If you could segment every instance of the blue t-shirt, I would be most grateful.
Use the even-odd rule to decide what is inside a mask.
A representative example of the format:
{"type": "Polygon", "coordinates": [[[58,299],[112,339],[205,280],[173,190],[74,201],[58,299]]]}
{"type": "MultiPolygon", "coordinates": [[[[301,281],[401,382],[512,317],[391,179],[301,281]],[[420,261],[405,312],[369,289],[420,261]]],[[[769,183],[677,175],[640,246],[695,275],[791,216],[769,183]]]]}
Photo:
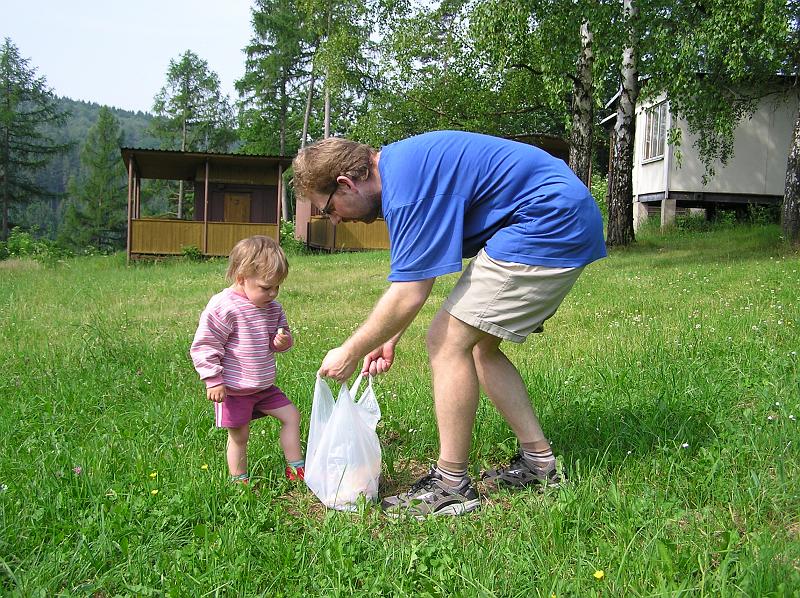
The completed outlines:
{"type": "Polygon", "coordinates": [[[381,151],[379,165],[382,187],[382,209],[389,231],[391,254],[390,281],[416,281],[460,271],[463,258],[474,257],[482,247],[491,258],[529,265],[556,267],[579,267],[606,256],[601,213],[589,191],[563,161],[534,146],[475,133],[438,130],[384,146],[381,151]]]}

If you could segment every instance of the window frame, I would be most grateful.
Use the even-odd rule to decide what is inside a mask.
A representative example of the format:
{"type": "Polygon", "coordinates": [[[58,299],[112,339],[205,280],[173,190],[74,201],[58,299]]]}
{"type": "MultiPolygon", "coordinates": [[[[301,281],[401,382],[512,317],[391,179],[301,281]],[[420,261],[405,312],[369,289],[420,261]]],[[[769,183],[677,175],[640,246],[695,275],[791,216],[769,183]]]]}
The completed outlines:
{"type": "Polygon", "coordinates": [[[667,126],[667,119],[668,115],[667,106],[667,101],[665,100],[649,108],[645,112],[645,134],[643,139],[642,158],[642,163],[663,159],[666,151],[667,126]]]}

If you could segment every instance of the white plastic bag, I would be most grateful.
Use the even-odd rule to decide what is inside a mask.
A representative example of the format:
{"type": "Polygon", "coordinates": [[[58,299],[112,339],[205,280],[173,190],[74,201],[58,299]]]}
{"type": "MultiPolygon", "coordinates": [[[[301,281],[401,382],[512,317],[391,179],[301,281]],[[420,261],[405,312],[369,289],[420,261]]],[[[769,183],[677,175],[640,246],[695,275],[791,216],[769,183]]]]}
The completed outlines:
{"type": "Polygon", "coordinates": [[[317,375],[311,416],[305,470],[305,482],[315,495],[330,509],[354,511],[359,496],[363,495],[370,500],[376,500],[378,496],[378,486],[381,468],[381,447],[375,430],[381,414],[372,386],[372,377],[369,375],[367,386],[359,400],[354,402],[363,376],[356,378],[351,395],[346,383],[342,384],[336,403],[326,382],[317,375]]]}

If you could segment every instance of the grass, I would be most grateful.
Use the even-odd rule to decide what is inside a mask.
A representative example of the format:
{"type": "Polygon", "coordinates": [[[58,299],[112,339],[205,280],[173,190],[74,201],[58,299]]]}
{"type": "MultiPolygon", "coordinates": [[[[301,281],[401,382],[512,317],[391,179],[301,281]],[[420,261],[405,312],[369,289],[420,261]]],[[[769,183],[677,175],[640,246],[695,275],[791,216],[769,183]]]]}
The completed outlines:
{"type": "MultiPolygon", "coordinates": [[[[778,229],[767,226],[666,235],[649,232],[635,244],[588,268],[544,333],[506,350],[523,375],[544,426],[574,483],[555,494],[504,493],[487,498],[482,511],[455,519],[392,521],[368,504],[355,515],[324,511],[310,494],[285,482],[275,422],[261,420],[252,426],[251,471],[260,483],[258,494],[227,483],[224,459],[225,433],[218,432],[187,353],[201,308],[223,286],[224,261],[125,264],[121,256],[70,259],[51,268],[24,261],[0,262],[0,485],[0,594],[14,596],[390,595],[395,596],[800,596],[800,376],[800,260],[778,241],[778,229]]],[[[281,297],[296,336],[296,348],[279,358],[279,383],[303,412],[305,437],[316,371],[326,350],[337,345],[357,326],[386,287],[387,253],[294,256],[281,297]]],[[[407,483],[437,455],[437,439],[424,346],[425,327],[456,278],[437,280],[431,300],[402,340],[394,369],[375,383],[384,418],[378,428],[384,451],[384,490],[389,493],[407,483]]],[[[482,400],[471,455],[473,470],[508,459],[516,449],[514,437],[494,410],[482,400]]]]}

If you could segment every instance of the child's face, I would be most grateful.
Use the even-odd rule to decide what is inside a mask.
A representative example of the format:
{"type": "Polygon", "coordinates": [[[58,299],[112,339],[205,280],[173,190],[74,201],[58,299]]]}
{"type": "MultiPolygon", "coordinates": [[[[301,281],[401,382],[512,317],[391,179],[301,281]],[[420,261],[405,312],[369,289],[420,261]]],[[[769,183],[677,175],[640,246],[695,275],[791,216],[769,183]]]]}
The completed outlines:
{"type": "Polygon", "coordinates": [[[280,281],[276,279],[264,279],[256,277],[242,277],[237,280],[237,284],[251,302],[258,307],[264,307],[278,296],[280,281]]]}

